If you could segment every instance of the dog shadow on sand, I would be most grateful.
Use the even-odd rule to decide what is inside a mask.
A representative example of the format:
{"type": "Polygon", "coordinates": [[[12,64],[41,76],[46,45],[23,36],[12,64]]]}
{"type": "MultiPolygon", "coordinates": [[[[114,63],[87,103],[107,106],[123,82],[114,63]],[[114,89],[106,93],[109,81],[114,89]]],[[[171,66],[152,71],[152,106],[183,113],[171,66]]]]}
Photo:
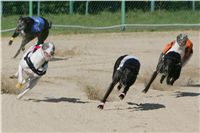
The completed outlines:
{"type": "Polygon", "coordinates": [[[103,109],[106,110],[131,110],[131,112],[134,111],[143,111],[154,110],[158,109],[165,108],[165,105],[156,103],[141,103],[139,104],[131,102],[127,102],[128,105],[131,105],[127,108],[122,108],[108,109],[103,109]]]}
{"type": "Polygon", "coordinates": [[[45,99],[34,99],[30,98],[25,101],[41,102],[50,102],[55,103],[64,102],[75,103],[84,104],[89,102],[85,101],[82,101],[78,98],[69,98],[65,97],[55,98],[45,97],[45,99]]]}
{"type": "Polygon", "coordinates": [[[185,92],[177,91],[175,92],[176,98],[185,97],[191,97],[200,96],[200,93],[192,92],[185,92]]]}
{"type": "Polygon", "coordinates": [[[132,106],[127,108],[127,109],[131,109],[133,111],[142,111],[153,110],[158,109],[165,108],[165,105],[156,103],[141,103],[139,104],[131,102],[127,102],[128,105],[130,105],[132,106]]]}

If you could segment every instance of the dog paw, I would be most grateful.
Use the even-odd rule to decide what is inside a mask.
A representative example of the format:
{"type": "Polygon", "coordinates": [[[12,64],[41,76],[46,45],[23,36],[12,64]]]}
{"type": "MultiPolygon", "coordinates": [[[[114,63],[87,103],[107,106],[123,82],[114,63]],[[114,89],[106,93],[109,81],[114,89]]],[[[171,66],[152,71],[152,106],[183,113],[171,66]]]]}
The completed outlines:
{"type": "Polygon", "coordinates": [[[147,93],[148,90],[145,89],[141,92],[146,93],[147,93]]]}
{"type": "Polygon", "coordinates": [[[13,41],[11,39],[8,44],[11,45],[12,45],[13,41]]]}
{"type": "Polygon", "coordinates": [[[25,49],[25,47],[22,47],[22,51],[26,50],[25,49]]]}
{"type": "Polygon", "coordinates": [[[9,78],[13,79],[18,78],[14,75],[11,75],[9,78]]]}
{"type": "Polygon", "coordinates": [[[104,103],[101,103],[101,104],[96,107],[100,109],[102,110],[104,107],[104,103]]]}
{"type": "Polygon", "coordinates": [[[17,83],[16,88],[18,89],[22,89],[22,84],[21,83],[17,83]]]}
{"type": "Polygon", "coordinates": [[[121,91],[119,90],[123,87],[120,85],[117,86],[118,91],[121,91]]]}
{"type": "Polygon", "coordinates": [[[164,79],[165,79],[165,76],[163,74],[160,80],[161,85],[162,84],[164,79]]]}
{"type": "Polygon", "coordinates": [[[119,96],[120,100],[123,100],[125,96],[124,92],[123,94],[122,92],[119,96]]]}

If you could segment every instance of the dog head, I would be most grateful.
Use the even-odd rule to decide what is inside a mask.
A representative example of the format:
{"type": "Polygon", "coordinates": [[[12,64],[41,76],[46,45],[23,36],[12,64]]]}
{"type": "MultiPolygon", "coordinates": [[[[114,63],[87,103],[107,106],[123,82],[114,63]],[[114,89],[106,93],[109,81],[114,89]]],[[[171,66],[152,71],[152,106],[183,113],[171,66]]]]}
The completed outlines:
{"type": "Polygon", "coordinates": [[[20,16],[19,20],[18,18],[17,30],[18,32],[22,32],[20,31],[27,29],[25,28],[29,27],[30,23],[31,23],[31,19],[28,17],[24,17],[20,16]]]}
{"type": "Polygon", "coordinates": [[[44,50],[45,60],[48,61],[54,56],[55,50],[55,45],[53,43],[47,42],[48,43],[44,43],[42,46],[42,47],[43,52],[44,50]]]}

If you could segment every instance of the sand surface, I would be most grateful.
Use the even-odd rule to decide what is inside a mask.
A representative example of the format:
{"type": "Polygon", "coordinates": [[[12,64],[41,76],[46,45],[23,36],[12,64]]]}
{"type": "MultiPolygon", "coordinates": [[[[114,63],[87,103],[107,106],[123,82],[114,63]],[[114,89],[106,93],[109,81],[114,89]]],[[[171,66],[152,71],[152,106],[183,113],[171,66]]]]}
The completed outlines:
{"type": "MultiPolygon", "coordinates": [[[[193,56],[186,66],[182,70],[180,79],[175,83],[173,87],[168,86],[165,84],[159,85],[159,75],[147,94],[141,93],[144,88],[144,84],[150,77],[156,65],[162,49],[167,43],[175,39],[176,35],[180,33],[178,30],[171,32],[149,32],[92,34],[60,35],[54,36],[50,34],[47,40],[55,43],[56,47],[56,55],[53,61],[49,62],[49,68],[46,75],[42,77],[38,84],[26,95],[21,100],[17,100],[15,94],[1,94],[2,106],[1,116],[2,122],[2,131],[5,132],[160,132],[200,132],[200,66],[199,62],[200,54],[200,33],[197,31],[186,31],[190,38],[194,44],[194,52],[193,56]],[[120,101],[118,97],[120,93],[115,89],[110,96],[103,111],[96,108],[99,103],[98,97],[102,97],[110,82],[114,63],[119,56],[124,54],[128,54],[136,56],[140,59],[141,67],[136,83],[130,89],[124,100],[120,101]]],[[[9,38],[5,37],[1,38],[2,68],[2,81],[12,84],[17,84],[16,80],[7,78],[16,72],[18,64],[23,52],[15,59],[12,58],[17,50],[21,41],[20,37],[15,40],[12,46],[7,46],[9,38]]],[[[26,50],[35,42],[33,41],[26,46],[26,50]]]]}

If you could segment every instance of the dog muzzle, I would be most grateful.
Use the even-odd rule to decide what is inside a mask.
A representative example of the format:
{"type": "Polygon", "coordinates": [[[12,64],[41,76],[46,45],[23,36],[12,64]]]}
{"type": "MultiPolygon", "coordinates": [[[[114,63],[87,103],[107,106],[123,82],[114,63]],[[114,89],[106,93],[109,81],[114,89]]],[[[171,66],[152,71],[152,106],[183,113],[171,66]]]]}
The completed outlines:
{"type": "Polygon", "coordinates": [[[44,57],[46,61],[52,60],[51,59],[53,56],[53,52],[47,53],[49,52],[44,51],[44,57]]]}

